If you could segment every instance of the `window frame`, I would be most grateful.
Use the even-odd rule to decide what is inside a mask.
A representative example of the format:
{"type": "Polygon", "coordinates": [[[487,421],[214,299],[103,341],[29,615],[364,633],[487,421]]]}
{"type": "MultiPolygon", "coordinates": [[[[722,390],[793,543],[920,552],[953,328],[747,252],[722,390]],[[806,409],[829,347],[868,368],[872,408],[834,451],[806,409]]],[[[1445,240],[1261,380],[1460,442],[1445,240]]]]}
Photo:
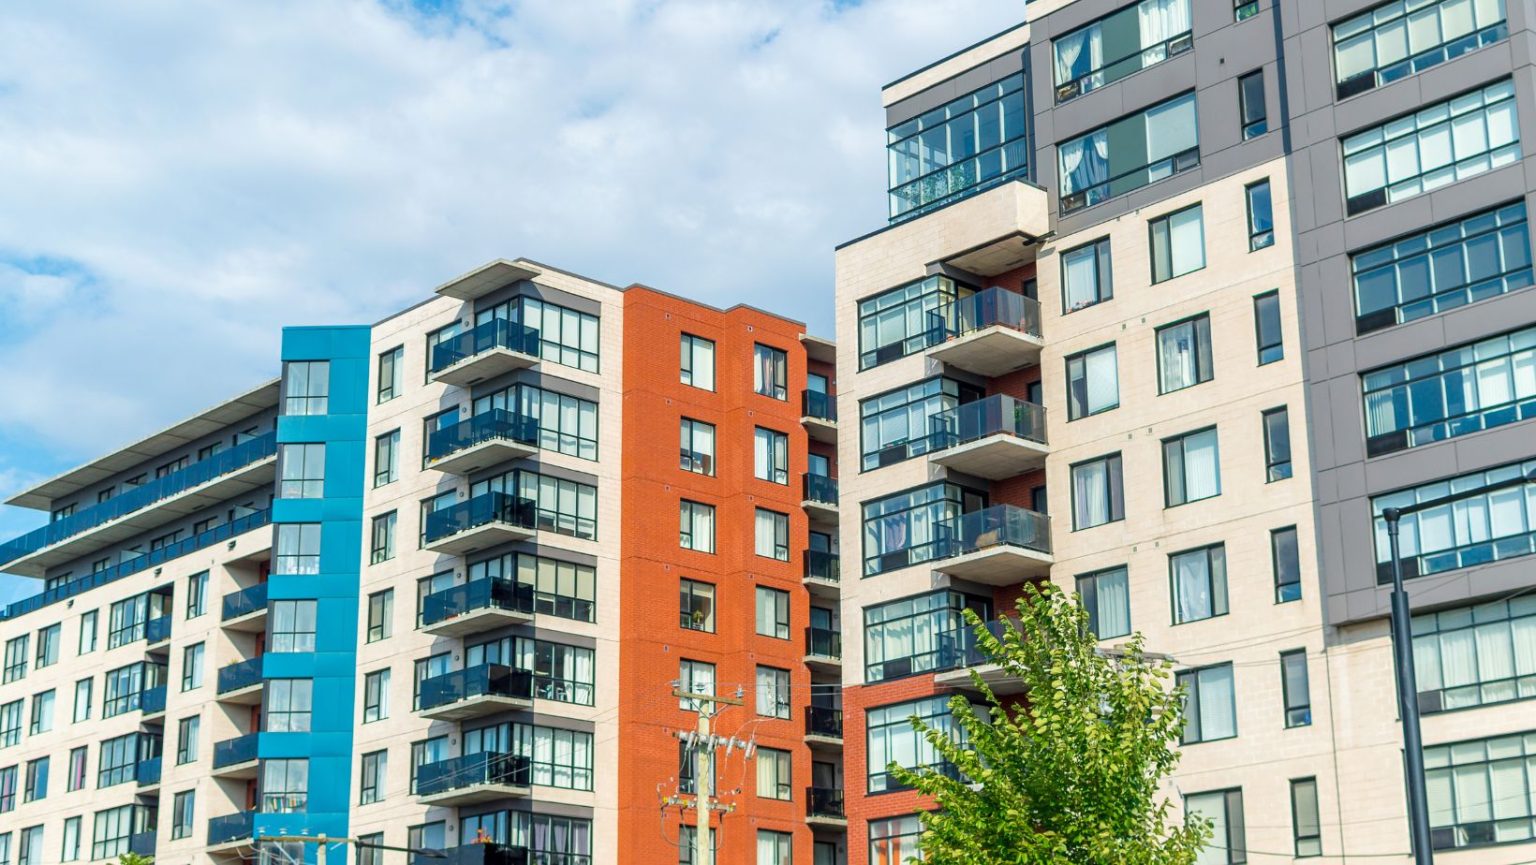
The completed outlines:
{"type": "Polygon", "coordinates": [[[1267,96],[1265,90],[1264,70],[1262,66],[1237,77],[1238,97],[1238,115],[1244,142],[1268,133],[1267,96]],[[1250,92],[1255,81],[1257,85],[1257,93],[1250,92]],[[1256,107],[1257,114],[1249,110],[1256,107]],[[1252,103],[1256,97],[1257,107],[1252,103]]]}
{"type": "Polygon", "coordinates": [[[1112,300],[1114,296],[1113,288],[1112,246],[1110,236],[1106,235],[1078,245],[1060,253],[1062,305],[1062,314],[1067,315],[1112,300]],[[1084,302],[1072,303],[1070,294],[1069,257],[1091,252],[1094,281],[1093,291],[1094,299],[1084,302]]]}
{"type": "Polygon", "coordinates": [[[1072,510],[1072,532],[1083,531],[1125,520],[1125,502],[1123,454],[1120,450],[1080,461],[1069,465],[1069,488],[1072,510]],[[1078,470],[1098,463],[1103,463],[1105,485],[1106,519],[1100,522],[1085,524],[1079,522],[1078,489],[1076,478],[1078,470]],[[1116,480],[1118,478],[1119,495],[1117,513],[1116,480]]]}
{"type": "Polygon", "coordinates": [[[1150,284],[1156,285],[1206,269],[1208,264],[1203,214],[1203,202],[1196,202],[1148,219],[1148,237],[1150,284]],[[1175,248],[1173,235],[1174,219],[1190,213],[1192,211],[1198,212],[1200,262],[1198,266],[1175,272],[1174,254],[1175,248]],[[1167,248],[1164,254],[1168,270],[1166,275],[1158,277],[1159,226],[1163,226],[1163,237],[1167,242],[1167,248]]]}
{"type": "Polygon", "coordinates": [[[1253,296],[1257,365],[1262,366],[1281,361],[1285,358],[1284,347],[1283,324],[1280,295],[1278,289],[1274,289],[1253,296]],[[1273,316],[1273,341],[1266,341],[1266,309],[1271,301],[1273,305],[1268,314],[1273,316]]]}
{"type": "Polygon", "coordinates": [[[1192,315],[1154,328],[1154,350],[1156,359],[1159,396],[1183,391],[1214,379],[1214,340],[1209,311],[1192,315]],[[1166,387],[1162,341],[1164,332],[1187,326],[1191,329],[1191,352],[1194,380],[1171,388],[1166,387]],[[1201,337],[1203,333],[1206,341],[1202,352],[1201,337]]]}
{"type": "Polygon", "coordinates": [[[1282,690],[1282,704],[1285,729],[1291,729],[1311,726],[1313,722],[1312,707],[1310,696],[1310,673],[1306,650],[1302,648],[1279,652],[1282,690]],[[1304,690],[1301,694],[1293,693],[1292,677],[1298,668],[1301,680],[1297,685],[1299,690],[1304,690]]]}
{"type": "Polygon", "coordinates": [[[1218,428],[1213,425],[1171,436],[1161,440],[1161,445],[1165,510],[1218,497],[1222,494],[1220,448],[1218,428]],[[1191,499],[1189,477],[1190,463],[1188,446],[1190,439],[1211,435],[1213,458],[1214,491],[1191,499]],[[1179,483],[1182,491],[1175,501],[1174,476],[1171,455],[1173,447],[1178,447],[1179,483]]]}
{"type": "Polygon", "coordinates": [[[1275,603],[1289,603],[1301,600],[1304,592],[1301,581],[1301,567],[1298,525],[1291,525],[1270,530],[1270,544],[1272,571],[1275,589],[1275,603]],[[1282,548],[1283,538],[1288,532],[1295,563],[1294,579],[1282,580],[1282,548]],[[1293,592],[1288,589],[1294,585],[1293,592]]]}
{"type": "Polygon", "coordinates": [[[1272,189],[1270,178],[1267,177],[1244,186],[1245,209],[1249,242],[1249,251],[1253,252],[1273,246],[1275,242],[1272,189]],[[1267,225],[1261,226],[1259,222],[1260,213],[1256,203],[1256,195],[1262,188],[1263,194],[1263,218],[1267,225]]]}
{"type": "Polygon", "coordinates": [[[1173,626],[1196,623],[1221,618],[1230,614],[1230,592],[1228,571],[1226,560],[1225,542],[1218,542],[1168,553],[1171,624],[1173,626]],[[1205,565],[1204,575],[1206,596],[1210,614],[1193,618],[1181,618],[1180,585],[1177,559],[1203,553],[1205,565]],[[1218,584],[1214,554],[1220,552],[1220,579],[1218,584]]]}

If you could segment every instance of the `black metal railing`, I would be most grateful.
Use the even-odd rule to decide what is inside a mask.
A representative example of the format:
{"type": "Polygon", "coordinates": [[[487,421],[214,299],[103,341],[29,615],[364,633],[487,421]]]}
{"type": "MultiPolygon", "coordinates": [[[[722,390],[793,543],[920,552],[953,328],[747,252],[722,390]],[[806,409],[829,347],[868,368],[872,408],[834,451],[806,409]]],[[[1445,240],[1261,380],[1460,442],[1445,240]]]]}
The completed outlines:
{"type": "Polygon", "coordinates": [[[534,500],[499,492],[490,492],[428,514],[425,527],[425,542],[431,543],[480,526],[497,523],[528,529],[537,528],[537,509],[534,500]]]}
{"type": "Polygon", "coordinates": [[[429,433],[426,454],[428,462],[441,459],[455,453],[488,441],[503,440],[536,447],[538,443],[539,429],[538,422],[535,418],[499,409],[483,412],[463,421],[429,433]]]}
{"type": "Polygon", "coordinates": [[[218,769],[250,762],[256,760],[258,756],[259,733],[253,732],[229,739],[219,741],[214,743],[213,768],[218,769]]]}
{"type": "Polygon", "coordinates": [[[806,708],[806,734],[837,738],[841,738],[843,734],[843,714],[841,709],[837,708],[811,705],[806,708]]]}
{"type": "Polygon", "coordinates": [[[223,694],[262,683],[262,658],[258,657],[233,663],[219,669],[217,677],[217,693],[223,694]]]}
{"type": "Polygon", "coordinates": [[[491,577],[476,580],[428,595],[422,599],[422,622],[426,627],[479,610],[496,609],[532,615],[534,608],[534,589],[532,585],[501,578],[491,577]]]}
{"type": "Polygon", "coordinates": [[[837,422],[836,398],[828,393],[813,391],[804,391],[802,399],[802,415],[831,422],[837,422]]]}
{"type": "Polygon", "coordinates": [[[1001,326],[1037,338],[1041,336],[1041,315],[1039,302],[1013,291],[995,286],[942,305],[929,313],[929,342],[931,346],[994,326],[1001,326]]]}
{"type": "Polygon", "coordinates": [[[482,752],[422,765],[416,768],[416,795],[427,796],[473,786],[491,784],[522,787],[531,784],[531,757],[502,753],[482,752]]]}
{"type": "Polygon", "coordinates": [[[208,822],[208,845],[216,845],[251,838],[253,833],[255,811],[240,811],[234,813],[210,818],[208,822]]]}
{"type": "Polygon", "coordinates": [[[246,615],[265,608],[268,600],[268,583],[260,583],[259,584],[224,595],[222,602],[222,619],[226,621],[246,615]]]}
{"type": "Polygon", "coordinates": [[[845,818],[844,799],[844,791],[839,788],[807,787],[807,816],[818,817],[845,818]]]}
{"type": "Polygon", "coordinates": [[[419,706],[421,710],[429,710],[481,696],[495,696],[522,699],[533,699],[532,674],[528,671],[497,664],[483,664],[462,670],[422,680],[419,690],[419,706]]]}
{"type": "Polygon", "coordinates": [[[838,504],[838,480],[828,476],[809,473],[803,476],[803,496],[805,500],[823,504],[834,505],[838,504]]]}
{"type": "Polygon", "coordinates": [[[841,634],[838,630],[813,626],[806,628],[806,651],[808,655],[826,658],[841,659],[841,634]]]}
{"type": "Polygon", "coordinates": [[[839,581],[840,574],[839,557],[832,552],[816,550],[807,550],[804,554],[804,577],[808,579],[817,579],[835,582],[839,581]]]}
{"type": "Polygon", "coordinates": [[[1045,408],[1001,393],[942,411],[930,418],[930,451],[946,449],[995,435],[1009,435],[1042,444],[1046,443],[1046,425],[1045,408]]]}
{"type": "MultiPolygon", "coordinates": [[[[979,666],[990,662],[990,658],[983,653],[977,644],[977,634],[971,626],[965,626],[939,634],[936,639],[936,650],[932,668],[935,672],[979,666]]],[[[1007,629],[1013,626],[1001,621],[992,620],[985,623],[986,630],[994,637],[1002,639],[1007,629]]]]}
{"type": "Polygon", "coordinates": [[[537,329],[505,319],[498,318],[486,322],[466,332],[441,342],[433,348],[430,371],[435,374],[466,359],[499,348],[538,357],[540,352],[540,335],[537,329]]]}

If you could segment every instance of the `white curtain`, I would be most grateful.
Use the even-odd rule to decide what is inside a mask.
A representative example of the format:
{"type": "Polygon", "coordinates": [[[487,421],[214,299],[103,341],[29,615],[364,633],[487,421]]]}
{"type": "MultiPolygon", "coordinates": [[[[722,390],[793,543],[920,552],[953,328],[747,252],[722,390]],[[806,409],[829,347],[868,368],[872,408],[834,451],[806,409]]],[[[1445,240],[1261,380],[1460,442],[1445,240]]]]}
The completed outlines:
{"type": "Polygon", "coordinates": [[[1186,499],[1192,501],[1220,494],[1220,479],[1217,435],[1215,429],[1185,438],[1184,458],[1186,499]]]}
{"type": "Polygon", "coordinates": [[[1089,246],[1074,251],[1063,256],[1063,269],[1066,285],[1065,290],[1067,309],[1072,310],[1094,302],[1098,299],[1097,282],[1097,252],[1095,246],[1089,246]]]}
{"type": "Polygon", "coordinates": [[[1188,324],[1164,329],[1158,335],[1161,391],[1166,392],[1176,390],[1194,383],[1195,379],[1193,325],[1188,324]]]}
{"type": "Polygon", "coordinates": [[[775,553],[775,523],[772,513],[760,509],[756,510],[755,528],[755,551],[757,555],[772,558],[775,553]]]}
{"type": "MultiPolygon", "coordinates": [[[[1174,576],[1176,583],[1177,622],[1181,623],[1209,618],[1213,615],[1212,600],[1210,590],[1210,577],[1206,555],[1203,551],[1177,557],[1174,562],[1174,576]]],[[[1205,701],[1202,693],[1202,707],[1205,701]]]]}
{"type": "Polygon", "coordinates": [[[1197,865],[1225,865],[1231,861],[1227,851],[1229,830],[1227,822],[1224,793],[1213,793],[1187,797],[1186,802],[1186,810],[1191,814],[1202,816],[1212,821],[1212,836],[1195,861],[1197,865]]]}
{"type": "Polygon", "coordinates": [[[1078,174],[1090,140],[1092,136],[1063,143],[1060,147],[1061,179],[1061,195],[1067,195],[1076,192],[1088,185],[1087,181],[1078,174]]]}
{"type": "Polygon", "coordinates": [[[1128,593],[1128,578],[1126,570],[1120,570],[1114,573],[1101,576],[1096,581],[1099,632],[1097,636],[1104,638],[1130,634],[1130,617],[1128,593]]]}
{"type": "Polygon", "coordinates": [[[1086,358],[1087,402],[1087,409],[1090,413],[1118,405],[1117,353],[1114,348],[1093,352],[1086,358]]]}
{"type": "Polygon", "coordinates": [[[1075,69],[1078,60],[1087,41],[1090,31],[1095,31],[1097,27],[1088,27],[1077,34],[1055,41],[1056,81],[1058,85],[1065,84],[1076,78],[1075,69]]]}
{"type": "Polygon", "coordinates": [[[1074,467],[1072,471],[1073,493],[1076,510],[1075,522],[1077,529],[1101,524],[1108,521],[1108,508],[1106,466],[1104,462],[1094,462],[1074,467]]]}
{"type": "Polygon", "coordinates": [[[1204,741],[1230,737],[1236,735],[1234,688],[1232,667],[1228,666],[1202,671],[1199,679],[1200,695],[1201,734],[1204,741]]]}

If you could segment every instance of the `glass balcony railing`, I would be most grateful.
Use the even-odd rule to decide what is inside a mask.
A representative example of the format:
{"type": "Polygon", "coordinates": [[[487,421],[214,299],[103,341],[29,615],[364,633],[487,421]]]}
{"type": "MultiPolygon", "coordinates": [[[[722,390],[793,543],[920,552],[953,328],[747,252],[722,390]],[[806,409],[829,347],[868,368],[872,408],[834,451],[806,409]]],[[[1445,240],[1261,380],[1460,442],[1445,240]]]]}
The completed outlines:
{"type": "MultiPolygon", "coordinates": [[[[976,632],[968,625],[938,635],[936,639],[936,652],[932,671],[937,672],[978,666],[989,663],[989,658],[978,648],[976,632]]],[[[1006,629],[1011,626],[999,621],[989,621],[984,624],[987,631],[1001,640],[1006,629]]]]}
{"type": "Polygon", "coordinates": [[[163,713],[166,709],[167,689],[166,685],[162,684],[151,688],[148,688],[141,692],[140,699],[140,711],[144,714],[149,715],[163,713]]]}
{"type": "Polygon", "coordinates": [[[226,621],[240,617],[266,608],[268,597],[268,583],[260,583],[251,587],[226,594],[223,598],[222,605],[222,620],[226,621]]]}
{"type": "Polygon", "coordinates": [[[501,753],[483,752],[420,765],[416,770],[416,795],[428,796],[472,786],[490,784],[512,786],[529,786],[531,782],[531,759],[526,756],[501,753]]]}
{"type": "Polygon", "coordinates": [[[499,348],[537,357],[540,351],[540,338],[538,329],[507,320],[498,318],[484,323],[464,333],[440,343],[433,348],[430,371],[437,373],[471,357],[499,348]]]}
{"type": "Polygon", "coordinates": [[[838,708],[811,705],[806,708],[806,734],[837,738],[841,738],[843,734],[842,710],[838,708]]]}
{"type": "Polygon", "coordinates": [[[533,699],[532,675],[528,671],[497,664],[484,664],[447,674],[423,679],[419,689],[419,706],[421,710],[430,710],[480,696],[495,696],[519,699],[533,699]]]}
{"type": "Polygon", "coordinates": [[[503,410],[490,410],[476,415],[466,420],[432,432],[428,437],[426,456],[430,463],[488,441],[501,440],[536,447],[538,443],[539,429],[537,419],[503,410]]]}
{"type": "MultiPolygon", "coordinates": [[[[429,852],[409,854],[409,865],[567,865],[567,858],[576,854],[534,854],[540,858],[532,859],[527,848],[506,846],[492,843],[473,843],[429,852]]],[[[568,865],[579,865],[573,859],[568,865]]],[[[581,856],[583,865],[588,857],[581,856]]]]}
{"type": "Polygon", "coordinates": [[[223,694],[260,684],[262,680],[262,657],[256,657],[251,659],[234,663],[219,669],[217,677],[217,693],[223,694]]]}
{"type": "Polygon", "coordinates": [[[536,504],[532,499],[522,498],[499,492],[490,492],[428,514],[425,529],[425,542],[430,543],[488,524],[499,523],[532,530],[536,527],[536,504]]]}
{"type": "Polygon", "coordinates": [[[256,760],[258,756],[259,733],[249,733],[235,738],[214,742],[213,768],[220,769],[256,760]]]}
{"type": "Polygon", "coordinates": [[[478,610],[497,609],[529,614],[534,611],[534,589],[532,585],[499,578],[483,578],[428,595],[422,601],[422,622],[426,627],[478,610]]]}
{"type": "Polygon", "coordinates": [[[844,791],[840,788],[808,787],[807,792],[807,816],[816,817],[845,818],[844,801],[844,791]]]}
{"type": "Polygon", "coordinates": [[[240,811],[234,813],[210,818],[208,822],[208,845],[218,845],[251,838],[253,834],[255,811],[240,811]]]}
{"type": "MultiPolygon", "coordinates": [[[[888,772],[879,772],[868,775],[868,790],[870,794],[901,791],[912,789],[897,780],[895,776],[888,772]]],[[[958,780],[962,777],[957,767],[953,764],[946,761],[942,761],[937,763],[924,766],[910,767],[920,772],[927,771],[953,779],[958,780]]]]}
{"type": "Polygon", "coordinates": [[[1049,519],[1044,515],[1011,505],[995,505],[947,521],[939,526],[941,558],[959,556],[998,546],[1011,546],[1048,554],[1051,552],[1049,519]]]}
{"type": "Polygon", "coordinates": [[[805,474],[803,482],[804,500],[834,506],[838,503],[838,483],[836,479],[828,476],[813,474],[805,474]]]}
{"type": "Polygon", "coordinates": [[[158,785],[161,781],[162,763],[160,756],[141,760],[135,765],[135,779],[139,787],[158,785]]]}
{"type": "Polygon", "coordinates": [[[840,574],[839,557],[834,553],[816,550],[808,550],[804,552],[805,570],[804,576],[808,579],[817,579],[838,582],[840,574]]]}
{"type": "Polygon", "coordinates": [[[806,632],[806,654],[827,658],[841,658],[841,635],[839,630],[817,627],[807,627],[806,632]]]}
{"type": "Polygon", "coordinates": [[[39,594],[10,604],[0,619],[9,619],[77,595],[114,581],[143,571],[188,554],[223,543],[236,536],[270,524],[270,510],[260,510],[210,530],[80,578],[39,594]]]}
{"type": "Polygon", "coordinates": [[[69,516],[61,518],[0,546],[0,564],[12,561],[191,489],[276,454],[276,436],[274,432],[245,442],[152,481],[130,489],[104,502],[84,508],[69,516]]]}
{"type": "Polygon", "coordinates": [[[129,837],[128,851],[140,856],[151,857],[156,851],[156,833],[152,831],[146,831],[133,834],[129,837]]]}
{"type": "Polygon", "coordinates": [[[802,412],[803,416],[834,422],[837,418],[835,397],[831,394],[813,391],[804,391],[802,399],[803,405],[802,412]]]}
{"type": "Polygon", "coordinates": [[[999,287],[992,287],[940,306],[929,314],[930,345],[934,345],[994,326],[1001,326],[1037,338],[1041,336],[1041,315],[1038,301],[999,287]]]}
{"type": "Polygon", "coordinates": [[[938,413],[931,418],[930,452],[958,446],[997,434],[1009,435],[1042,444],[1046,442],[1045,409],[1041,406],[1020,400],[1008,395],[998,394],[938,413]]]}
{"type": "Polygon", "coordinates": [[[172,619],[170,615],[166,614],[161,616],[149,619],[145,622],[145,638],[147,644],[154,645],[170,640],[172,619]]]}

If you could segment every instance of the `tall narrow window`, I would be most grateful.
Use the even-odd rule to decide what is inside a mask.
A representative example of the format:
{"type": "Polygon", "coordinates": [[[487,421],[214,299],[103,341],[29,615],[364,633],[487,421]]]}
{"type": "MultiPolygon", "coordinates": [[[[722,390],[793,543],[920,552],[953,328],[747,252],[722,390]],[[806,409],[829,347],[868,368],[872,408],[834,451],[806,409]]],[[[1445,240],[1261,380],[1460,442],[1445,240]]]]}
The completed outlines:
{"type": "Polygon", "coordinates": [[[684,333],[681,337],[681,382],[686,385],[712,391],[715,387],[715,345],[713,341],[684,333]]]}
{"type": "Polygon", "coordinates": [[[1270,180],[1266,179],[1249,185],[1245,189],[1250,252],[1274,245],[1273,219],[1270,180]]]}
{"type": "Polygon", "coordinates": [[[1295,855],[1299,858],[1322,855],[1322,847],[1317,783],[1315,778],[1303,778],[1290,781],[1291,805],[1295,855]]]}
{"type": "Polygon", "coordinates": [[[784,433],[760,427],[756,427],[754,433],[754,477],[779,484],[788,484],[788,436],[784,433]]]}
{"type": "Polygon", "coordinates": [[[757,716],[789,719],[791,714],[791,684],[789,671],[765,666],[757,666],[756,671],[756,712],[757,716]]]}
{"type": "Polygon", "coordinates": [[[268,646],[270,652],[306,653],[315,651],[317,609],[317,600],[277,600],[271,602],[271,635],[268,646]]]}
{"type": "Polygon", "coordinates": [[[382,591],[373,593],[368,596],[366,641],[371,643],[386,639],[392,635],[393,605],[394,589],[387,589],[382,591]]]}
{"type": "MultiPolygon", "coordinates": [[[[679,684],[686,693],[705,695],[715,695],[715,666],[711,663],[682,659],[680,663],[679,684]]],[[[679,699],[679,707],[686,711],[699,711],[704,701],[684,697],[679,699]]]]}
{"type": "Polygon", "coordinates": [[[73,709],[72,722],[76,723],[90,719],[92,711],[93,691],[93,678],[86,678],[76,682],[73,709]]]}
{"type": "Polygon", "coordinates": [[[1305,650],[1296,650],[1281,653],[1280,658],[1285,714],[1285,724],[1287,728],[1311,725],[1312,721],[1307,661],[1305,650]]]}
{"type": "Polygon", "coordinates": [[[1297,530],[1295,526],[1284,528],[1271,531],[1272,553],[1276,598],[1277,604],[1298,600],[1302,597],[1297,530]]]}
{"type": "Polygon", "coordinates": [[[1159,393],[1165,394],[1208,381],[1213,377],[1211,331],[1208,313],[1158,328],[1156,338],[1158,355],[1159,393]]]}
{"type": "Polygon", "coordinates": [[[199,747],[200,721],[200,716],[196,715],[178,720],[176,752],[176,765],[188,764],[196,761],[199,747]]]}
{"type": "Polygon", "coordinates": [[[273,573],[288,575],[318,574],[320,567],[321,524],[317,523],[286,523],[275,526],[275,542],[276,548],[273,564],[273,573]]]}
{"type": "Polygon", "coordinates": [[[1272,291],[1254,297],[1254,309],[1258,364],[1263,365],[1281,360],[1284,356],[1279,291],[1272,291]]]}
{"type": "Polygon", "coordinates": [[[181,691],[188,691],[203,686],[203,671],[205,655],[205,644],[199,643],[183,648],[181,691]]]}
{"type": "Polygon", "coordinates": [[[1163,440],[1163,454],[1166,504],[1170,507],[1217,496],[1221,491],[1218,438],[1216,428],[1210,428],[1163,440]]]}
{"type": "Polygon", "coordinates": [[[372,564],[377,564],[393,559],[395,555],[395,537],[398,511],[391,512],[374,517],[372,523],[370,560],[372,564]]]}
{"type": "Polygon", "coordinates": [[[361,768],[359,804],[369,804],[382,801],[387,772],[386,768],[387,750],[365,753],[361,757],[361,768]]]}
{"type": "Polygon", "coordinates": [[[1080,530],[1124,519],[1124,491],[1121,454],[1116,453],[1076,464],[1071,467],[1073,514],[1073,530],[1080,530]]]}
{"type": "Polygon", "coordinates": [[[91,610],[81,614],[79,629],[78,653],[84,655],[95,651],[97,642],[97,636],[98,614],[96,610],[91,610]]]}
{"type": "Polygon", "coordinates": [[[711,476],[715,475],[715,425],[684,417],[680,423],[680,466],[682,470],[711,476]]]}
{"type": "Polygon", "coordinates": [[[325,445],[317,443],[307,444],[283,444],[279,446],[281,471],[278,494],[280,498],[320,498],[324,496],[325,461],[325,445]]]}
{"type": "Polygon", "coordinates": [[[1176,684],[1185,688],[1185,712],[1186,724],[1180,743],[1189,744],[1231,738],[1237,735],[1235,712],[1235,694],[1232,664],[1227,663],[1178,673],[1176,684]]]}
{"type": "Polygon", "coordinates": [[[188,577],[187,586],[186,618],[191,619],[205,614],[209,579],[209,571],[203,571],[188,577]]]}
{"type": "Polygon", "coordinates": [[[1076,578],[1076,588],[1089,618],[1089,629],[1099,640],[1125,636],[1130,633],[1130,615],[1127,571],[1125,567],[1117,567],[1093,573],[1081,575],[1076,578]]]}
{"type": "Polygon", "coordinates": [[[789,549],[788,545],[789,515],[757,507],[755,511],[754,531],[755,551],[756,555],[784,561],[789,561],[789,549]]]}
{"type": "Polygon", "coordinates": [[[715,510],[713,506],[693,501],[683,500],[680,504],[680,544],[682,548],[713,554],[715,548],[714,543],[715,510]]]}
{"type": "Polygon", "coordinates": [[[786,353],[779,349],[760,344],[754,344],[754,388],[756,393],[780,400],[787,400],[788,361],[786,353]]]}
{"type": "Polygon", "coordinates": [[[322,415],[328,413],[329,379],[329,361],[289,361],[285,367],[284,390],[284,413],[291,416],[304,415],[322,415]]]}
{"type": "Polygon", "coordinates": [[[1063,313],[1069,313],[1111,299],[1113,295],[1110,249],[1110,240],[1106,237],[1062,253],[1063,313]]]}
{"type": "MultiPolygon", "coordinates": [[[[791,752],[769,748],[758,748],[755,759],[756,765],[757,795],[762,798],[789,800],[791,796],[791,752]]],[[[769,860],[775,862],[779,860],[769,860]]]]}
{"type": "Polygon", "coordinates": [[[758,586],[755,591],[756,601],[756,634],[787,640],[790,636],[789,611],[789,592],[762,586],[758,586]]]}
{"type": "Polygon", "coordinates": [[[172,839],[181,839],[190,837],[193,831],[195,807],[195,791],[190,790],[175,793],[173,800],[171,835],[172,839]]]}
{"type": "Polygon", "coordinates": [[[1243,138],[1247,140],[1264,134],[1268,131],[1263,70],[1259,69],[1238,78],[1240,113],[1243,138]]]}
{"type": "Polygon", "coordinates": [[[1203,208],[1197,204],[1150,221],[1149,225],[1152,263],[1152,283],[1159,283],[1203,268],[1206,264],[1203,235],[1203,208]]]}
{"type": "Polygon", "coordinates": [[[680,590],[679,625],[684,629],[711,633],[715,631],[715,585],[685,578],[680,580],[680,590]]]}
{"type": "Polygon", "coordinates": [[[370,723],[389,718],[389,699],[390,669],[385,669],[367,673],[364,678],[363,723],[370,723]]]}
{"type": "Polygon", "coordinates": [[[1217,544],[1206,547],[1173,554],[1169,556],[1171,576],[1175,625],[1192,622],[1228,614],[1228,600],[1224,545],[1217,544]]]}
{"type": "Polygon", "coordinates": [[[1073,420],[1117,408],[1119,404],[1119,398],[1116,345],[1111,344],[1070,356],[1066,359],[1068,419],[1073,420]]]}
{"type": "Polygon", "coordinates": [[[305,759],[265,759],[261,765],[261,812],[269,814],[302,813],[307,810],[307,796],[309,785],[309,761],[305,759]]]}
{"type": "Polygon", "coordinates": [[[1292,467],[1287,406],[1264,411],[1262,417],[1266,464],[1266,482],[1271,482],[1292,477],[1292,467]]]}
{"type": "Polygon", "coordinates": [[[30,733],[34,735],[52,730],[56,704],[56,691],[51,689],[35,695],[32,699],[32,707],[30,733]]]}
{"type": "Polygon", "coordinates": [[[1184,800],[1186,814],[1202,816],[1212,823],[1212,836],[1198,861],[1200,865],[1239,865],[1247,862],[1245,823],[1241,789],[1227,790],[1187,795],[1184,800]]]}
{"type": "Polygon", "coordinates": [[[64,832],[63,844],[61,854],[61,862],[78,861],[81,857],[81,842],[82,816],[67,817],[63,826],[64,832]]]}
{"type": "Polygon", "coordinates": [[[380,354],[378,359],[377,402],[382,404],[393,399],[401,394],[403,379],[403,346],[399,346],[380,354]]]}
{"type": "Polygon", "coordinates": [[[399,460],[400,430],[397,429],[376,437],[374,453],[374,472],[373,485],[377,488],[398,480],[399,460]]]}

